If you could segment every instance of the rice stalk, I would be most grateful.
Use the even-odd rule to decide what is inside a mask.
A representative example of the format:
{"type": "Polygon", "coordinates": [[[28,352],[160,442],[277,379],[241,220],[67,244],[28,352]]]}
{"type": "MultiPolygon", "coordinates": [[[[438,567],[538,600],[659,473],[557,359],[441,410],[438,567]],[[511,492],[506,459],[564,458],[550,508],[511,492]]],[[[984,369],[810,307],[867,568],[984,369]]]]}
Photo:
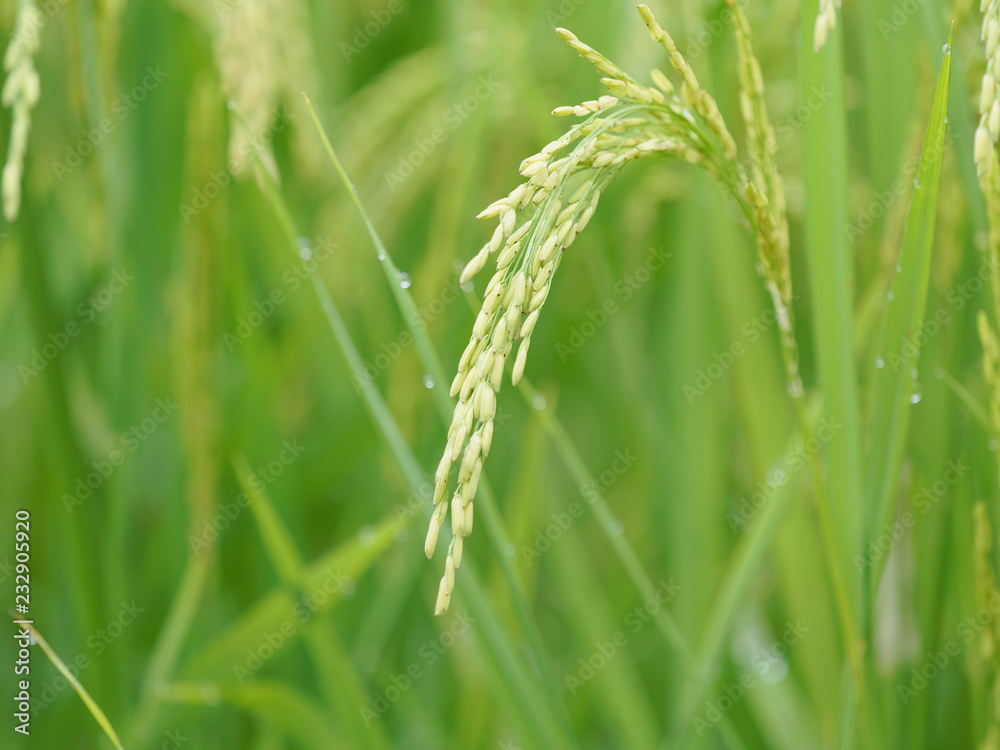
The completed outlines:
{"type": "Polygon", "coordinates": [[[31,112],[39,100],[40,92],[40,79],[34,64],[34,58],[40,46],[40,29],[43,24],[42,15],[33,0],[19,0],[14,32],[4,56],[3,64],[7,77],[0,95],[0,102],[12,110],[12,122],[9,148],[2,174],[2,198],[4,217],[11,223],[18,217],[21,199],[21,186],[31,122],[31,112]]]}

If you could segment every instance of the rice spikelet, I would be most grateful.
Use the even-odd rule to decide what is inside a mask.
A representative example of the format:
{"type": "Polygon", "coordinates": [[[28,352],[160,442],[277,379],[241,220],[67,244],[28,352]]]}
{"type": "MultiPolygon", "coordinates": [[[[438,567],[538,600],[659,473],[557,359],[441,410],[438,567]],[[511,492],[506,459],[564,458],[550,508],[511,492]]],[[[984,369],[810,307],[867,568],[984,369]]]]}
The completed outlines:
{"type": "Polygon", "coordinates": [[[21,186],[31,121],[31,112],[40,97],[40,80],[34,64],[34,57],[40,46],[40,30],[44,24],[44,18],[33,0],[20,0],[13,34],[4,56],[4,67],[7,77],[0,98],[3,105],[12,109],[12,125],[8,152],[2,175],[2,197],[4,216],[10,222],[15,220],[19,212],[21,197],[21,186]]]}
{"type": "Polygon", "coordinates": [[[836,27],[837,18],[835,10],[841,7],[841,0],[820,0],[819,8],[816,20],[814,26],[814,51],[818,53],[824,46],[827,40],[836,27]]]}

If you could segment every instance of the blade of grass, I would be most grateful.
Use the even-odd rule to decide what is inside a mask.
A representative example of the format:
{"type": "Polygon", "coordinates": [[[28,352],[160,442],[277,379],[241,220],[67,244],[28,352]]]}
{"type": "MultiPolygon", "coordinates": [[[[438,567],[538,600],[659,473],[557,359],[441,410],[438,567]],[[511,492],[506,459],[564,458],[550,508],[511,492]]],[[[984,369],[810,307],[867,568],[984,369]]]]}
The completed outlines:
{"type": "Polygon", "coordinates": [[[103,731],[118,750],[123,750],[123,746],[113,726],[101,708],[48,643],[31,624],[12,615],[16,624],[20,627],[22,632],[27,632],[35,643],[40,647],[59,672],[73,688],[103,731]]]}
{"type": "MultiPolygon", "coordinates": [[[[655,598],[655,587],[642,565],[641,561],[624,534],[617,534],[616,519],[599,490],[583,496],[592,506],[595,518],[640,594],[645,599],[655,598]]],[[[539,418],[549,434],[577,487],[597,488],[597,485],[568,433],[551,409],[534,407],[541,395],[531,384],[527,378],[522,377],[517,388],[530,406],[536,409],[539,418]]],[[[674,618],[665,607],[660,607],[654,615],[654,620],[659,631],[676,654],[687,677],[693,682],[704,683],[703,675],[698,669],[693,652],[674,618]]],[[[744,744],[733,728],[727,716],[723,716],[719,724],[728,745],[733,748],[743,748],[744,744]]]]}
{"type": "MultiPolygon", "coordinates": [[[[870,442],[867,490],[868,513],[867,534],[873,537],[883,525],[890,521],[895,510],[894,500],[899,479],[909,422],[910,410],[916,391],[916,372],[918,348],[913,339],[923,323],[931,265],[938,194],[945,143],[951,64],[949,36],[934,97],[899,259],[898,271],[893,285],[880,348],[880,358],[883,364],[876,377],[870,442]]],[[[865,596],[873,603],[885,563],[885,559],[865,569],[868,580],[865,596]]]]}
{"type": "MultiPolygon", "coordinates": [[[[769,549],[785,518],[791,502],[798,497],[793,482],[788,482],[780,487],[754,518],[731,556],[721,588],[703,631],[697,658],[697,674],[712,674],[716,672],[727,638],[736,620],[741,606],[752,589],[752,581],[759,571],[769,549]]],[[[674,723],[676,730],[670,745],[680,747],[708,685],[705,681],[691,679],[679,699],[674,723]]],[[[808,419],[818,421],[820,403],[816,401],[810,404],[808,419]]],[[[789,455],[801,437],[796,433],[782,456],[789,455]]]]}
{"type": "MultiPolygon", "coordinates": [[[[354,747],[388,748],[389,744],[382,727],[372,724],[363,726],[358,707],[364,705],[365,699],[361,684],[330,622],[323,622],[323,628],[308,623],[305,628],[306,645],[315,660],[317,677],[326,699],[338,714],[341,724],[349,734],[354,747]]],[[[305,563],[292,538],[266,492],[262,491],[259,484],[250,481],[253,472],[245,456],[237,455],[231,460],[241,487],[250,499],[250,506],[270,559],[283,584],[307,597],[311,593],[305,586],[305,563]]],[[[326,615],[319,615],[316,620],[327,620],[326,615]]]]}
{"type": "Polygon", "coordinates": [[[324,750],[343,746],[342,738],[335,733],[321,709],[301,693],[284,685],[271,682],[255,681],[239,687],[208,683],[178,683],[167,686],[164,690],[163,699],[171,702],[213,708],[219,701],[250,712],[280,727],[283,734],[302,747],[324,750]]]}
{"type": "MultiPolygon", "coordinates": [[[[805,101],[817,88],[831,94],[822,111],[806,119],[803,128],[803,172],[806,201],[805,225],[812,310],[820,380],[826,413],[835,417],[844,427],[826,446],[830,508],[838,552],[855,612],[860,604],[860,585],[854,573],[853,556],[860,547],[864,518],[860,413],[858,401],[853,326],[854,301],[853,252],[844,229],[849,223],[849,163],[843,66],[839,33],[833,36],[818,55],[803,43],[801,47],[801,92],[805,101]]],[[[816,3],[806,2],[804,7],[812,7],[816,3]]]]}
{"type": "MultiPolygon", "coordinates": [[[[287,619],[297,600],[293,593],[282,587],[264,596],[248,611],[209,642],[187,662],[187,667],[180,672],[184,679],[221,679],[226,675],[232,676],[232,666],[244,660],[246,648],[257,647],[262,633],[274,631],[287,619]]],[[[308,566],[303,573],[303,588],[310,590],[320,589],[326,582],[331,571],[342,570],[345,576],[357,580],[394,542],[394,537],[403,525],[393,516],[379,523],[374,530],[370,545],[366,546],[356,537],[327,552],[308,566]]],[[[317,612],[326,612],[341,600],[331,597],[317,608],[317,612]]],[[[299,632],[298,628],[290,640],[294,640],[299,632]]]]}
{"type": "Polygon", "coordinates": [[[945,370],[939,366],[935,371],[935,376],[943,381],[965,407],[968,413],[981,428],[988,434],[994,434],[994,428],[990,420],[987,410],[974,395],[945,370]]]}
{"type": "Polygon", "coordinates": [[[336,154],[308,96],[302,94],[324,147],[339,176],[350,194],[352,200],[364,223],[397,304],[408,326],[415,332],[414,343],[419,356],[434,384],[433,393],[438,410],[446,421],[450,421],[453,406],[448,395],[444,370],[423,326],[415,324],[422,319],[411,296],[401,284],[399,271],[361,202],[356,186],[350,179],[336,154]],[[424,335],[416,335],[417,330],[424,335]]]}

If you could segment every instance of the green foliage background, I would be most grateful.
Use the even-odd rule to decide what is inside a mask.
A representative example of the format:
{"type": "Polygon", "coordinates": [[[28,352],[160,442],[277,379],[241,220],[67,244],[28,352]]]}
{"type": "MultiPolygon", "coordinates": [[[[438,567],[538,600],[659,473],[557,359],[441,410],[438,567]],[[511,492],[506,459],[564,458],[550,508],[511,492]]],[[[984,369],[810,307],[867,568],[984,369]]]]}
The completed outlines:
{"type": "MultiPolygon", "coordinates": [[[[443,555],[428,563],[422,552],[425,512],[360,395],[329,323],[253,170],[229,175],[226,144],[242,113],[230,110],[213,39],[239,3],[57,1],[37,59],[43,93],[33,116],[21,217],[4,227],[0,256],[0,563],[13,561],[14,510],[31,509],[31,617],[64,661],[88,660],[79,677],[130,747],[251,748],[715,748],[975,748],[988,730],[991,672],[967,618],[978,613],[971,505],[983,498],[996,518],[996,443],[980,417],[987,399],[974,316],[989,296],[978,278],[987,226],[971,157],[982,59],[979,10],[971,2],[847,0],[818,79],[809,72],[815,0],[747,3],[789,195],[795,304],[806,387],[821,411],[815,306],[847,299],[856,361],[839,363],[861,401],[861,434],[868,434],[879,339],[949,21],[956,20],[951,106],[927,313],[946,318],[924,346],[898,498],[918,520],[896,543],[867,646],[866,708],[856,712],[807,473],[787,458],[798,450],[770,304],[755,274],[752,240],[707,177],[687,167],[655,162],[626,169],[562,267],[536,331],[526,374],[539,392],[504,390],[488,474],[500,514],[478,511],[450,614],[431,616],[443,555]],[[757,566],[743,552],[749,526],[731,522],[771,478],[765,499],[791,498],[757,566]],[[852,257],[853,280],[809,272],[818,243],[852,257]],[[936,676],[904,701],[898,689],[952,641],[960,647],[936,676]],[[79,506],[64,499],[116,449],[125,459],[79,506]],[[68,172],[69,155],[106,116],[115,126],[68,172]],[[641,583],[679,586],[664,610],[647,602],[641,583]],[[169,74],[140,101],[122,105],[152,67],[169,74]],[[80,329],[54,357],[31,361],[72,322],[80,329]],[[207,547],[190,542],[227,511],[236,515],[207,547]],[[145,434],[158,399],[169,399],[178,410],[145,434]],[[277,289],[283,301],[244,337],[242,332],[277,289]],[[300,456],[268,471],[288,440],[305,447],[300,456]],[[603,526],[591,498],[600,489],[614,518],[603,526]],[[132,603],[142,611],[124,628],[109,627],[132,603]],[[115,271],[134,277],[120,293],[106,293],[115,271]],[[969,468],[938,493],[951,461],[969,468]],[[858,728],[861,713],[876,717],[875,739],[858,728]],[[841,181],[812,176],[827,159],[841,181]],[[748,676],[753,686],[733,702],[734,686],[748,676]],[[133,450],[124,435],[137,427],[144,438],[133,450]],[[691,678],[705,688],[688,704],[691,678]]],[[[311,249],[335,245],[317,269],[423,474],[432,476],[446,437],[422,369],[361,220],[322,149],[298,91],[307,90],[376,227],[401,270],[448,373],[453,372],[475,319],[455,276],[489,234],[472,216],[518,184],[517,163],[563,132],[551,109],[600,95],[595,75],[551,31],[564,25],[638,77],[667,63],[627,2],[411,2],[305,3],[299,29],[315,53],[300,65],[279,58],[259,69],[236,57],[226,64],[278,81],[278,98],[250,104],[283,113],[269,150],[292,218],[311,249]]],[[[653,4],[742,143],[733,37],[719,1],[653,4]]],[[[72,690],[55,690],[57,671],[32,650],[33,717],[28,741],[3,724],[3,747],[110,747],[72,690]]],[[[15,695],[12,638],[0,645],[4,699],[15,695]]],[[[14,576],[4,567],[0,592],[13,603],[14,576]]],[[[826,465],[830,487],[842,476],[837,457],[826,465]]],[[[3,5],[2,28],[13,30],[14,3],[3,5]]],[[[268,24],[246,46],[264,51],[268,24]]]]}

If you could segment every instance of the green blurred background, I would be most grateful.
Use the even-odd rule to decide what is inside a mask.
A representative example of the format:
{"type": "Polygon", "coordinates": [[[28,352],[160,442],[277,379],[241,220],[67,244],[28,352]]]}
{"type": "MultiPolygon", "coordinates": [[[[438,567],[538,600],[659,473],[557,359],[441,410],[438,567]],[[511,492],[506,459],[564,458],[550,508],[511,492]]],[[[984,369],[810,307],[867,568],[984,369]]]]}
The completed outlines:
{"type": "MultiPolygon", "coordinates": [[[[504,529],[479,510],[450,613],[435,620],[432,610],[444,558],[422,555],[426,509],[366,406],[309,279],[315,266],[424,476],[432,476],[446,437],[430,388],[364,226],[327,157],[299,93],[307,91],[424,320],[447,373],[453,372],[475,319],[456,273],[489,236],[474,214],[518,184],[517,165],[566,126],[548,112],[602,94],[596,75],[552,33],[564,25],[642,80],[665,60],[629,4],[594,0],[484,1],[55,0],[46,6],[37,63],[42,94],[32,120],[20,217],[0,230],[0,556],[3,599],[13,602],[13,513],[31,509],[31,614],[37,627],[102,707],[129,748],[670,748],[680,727],[685,746],[750,748],[833,748],[842,746],[845,673],[835,612],[820,552],[806,470],[789,469],[796,446],[771,305],[755,274],[753,245],[736,212],[701,172],[668,163],[639,164],[623,173],[562,266],[536,333],[527,372],[538,392],[501,392],[502,421],[487,468],[504,529]],[[740,590],[694,716],[677,715],[687,670],[657,603],[639,589],[631,559],[661,593],[692,651],[701,643],[745,527],[732,519],[780,468],[794,498],[766,555],[740,590]],[[291,248],[249,158],[248,137],[261,151],[302,239],[291,248]],[[590,499],[600,493],[614,516],[600,523],[590,499]],[[724,697],[747,675],[753,684],[726,708],[724,697]]],[[[995,497],[996,446],[940,372],[985,402],[974,316],[986,299],[975,279],[985,222],[971,158],[981,66],[978,7],[970,2],[847,0],[833,44],[842,48],[846,115],[798,77],[817,2],[748,2],[789,197],[797,317],[807,390],[815,386],[804,210],[802,127],[813,118],[847,117],[849,153],[855,275],[857,379],[867,409],[879,328],[948,22],[956,19],[952,108],[928,315],[945,309],[948,321],[925,345],[901,490],[919,518],[891,562],[872,652],[882,691],[875,698],[893,748],[972,748],[985,732],[987,669],[960,624],[977,610],[971,546],[973,500],[995,497]],[[906,704],[896,687],[953,639],[961,653],[906,704]],[[914,498],[944,477],[950,460],[967,467],[922,513],[914,498]]],[[[734,41],[720,2],[652,3],[741,141],[734,41]]],[[[32,650],[33,717],[28,741],[3,720],[3,748],[110,748],[82,703],[38,649],[32,650]]],[[[15,693],[10,638],[0,648],[4,706],[15,693]]],[[[5,34],[13,31],[16,5],[6,1],[0,18],[5,34]]],[[[0,134],[8,142],[11,116],[3,110],[0,134]]]]}

